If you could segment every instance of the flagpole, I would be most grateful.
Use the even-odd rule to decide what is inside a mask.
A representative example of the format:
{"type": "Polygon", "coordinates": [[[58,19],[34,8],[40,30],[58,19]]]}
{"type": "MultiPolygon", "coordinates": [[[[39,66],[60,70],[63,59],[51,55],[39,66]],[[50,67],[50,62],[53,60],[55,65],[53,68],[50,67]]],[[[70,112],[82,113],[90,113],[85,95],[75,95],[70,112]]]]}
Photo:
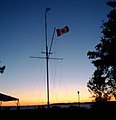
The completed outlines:
{"type": "MultiPolygon", "coordinates": [[[[55,27],[54,29],[51,42],[50,47],[49,49],[48,47],[47,34],[47,13],[50,9],[51,8],[46,8],[45,13],[45,45],[46,49],[45,52],[41,52],[47,56],[43,57],[40,57],[30,56],[30,58],[37,58],[46,59],[46,80],[47,78],[46,83],[46,85],[47,89],[46,87],[47,93],[47,106],[49,110],[50,104],[50,100],[48,99],[50,99],[49,95],[50,97],[49,92],[49,59],[60,60],[64,60],[61,58],[51,58],[50,55],[51,53],[52,55],[51,51],[53,43],[55,33],[56,29],[55,27]]],[[[67,30],[68,28],[66,25],[66,27],[65,30],[66,28],[65,32],[69,31],[67,30]]]]}
{"type": "Polygon", "coordinates": [[[49,59],[48,47],[47,42],[47,15],[46,17],[47,9],[45,12],[45,35],[46,49],[46,71],[47,77],[46,75],[47,81],[47,104],[49,110],[49,67],[48,63],[49,59]]]}
{"type": "Polygon", "coordinates": [[[53,43],[55,32],[56,28],[54,28],[53,35],[52,36],[51,43],[49,49],[49,55],[52,54],[51,51],[53,43]]]}

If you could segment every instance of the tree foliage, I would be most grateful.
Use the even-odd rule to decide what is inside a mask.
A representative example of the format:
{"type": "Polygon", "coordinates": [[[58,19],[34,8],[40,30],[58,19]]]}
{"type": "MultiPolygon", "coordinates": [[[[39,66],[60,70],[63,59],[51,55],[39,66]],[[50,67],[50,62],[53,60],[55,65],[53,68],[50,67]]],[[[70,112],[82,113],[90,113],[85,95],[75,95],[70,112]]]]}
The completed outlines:
{"type": "MultiPolygon", "coordinates": [[[[0,73],[3,73],[6,67],[5,65],[1,67],[0,65],[0,73]]],[[[0,62],[1,64],[1,60],[0,62]]]]}
{"type": "Polygon", "coordinates": [[[0,73],[3,73],[5,69],[6,66],[5,65],[1,67],[0,68],[0,73]]]}
{"type": "Polygon", "coordinates": [[[106,101],[111,99],[113,96],[116,100],[116,8],[116,2],[111,1],[106,4],[112,8],[111,10],[107,15],[108,20],[107,21],[103,23],[102,28],[102,36],[100,40],[100,43],[95,46],[95,51],[88,51],[87,54],[88,58],[91,59],[91,62],[96,68],[92,76],[89,81],[88,80],[87,87],[88,87],[90,92],[92,93],[95,98],[96,101],[106,100],[106,101]]]}

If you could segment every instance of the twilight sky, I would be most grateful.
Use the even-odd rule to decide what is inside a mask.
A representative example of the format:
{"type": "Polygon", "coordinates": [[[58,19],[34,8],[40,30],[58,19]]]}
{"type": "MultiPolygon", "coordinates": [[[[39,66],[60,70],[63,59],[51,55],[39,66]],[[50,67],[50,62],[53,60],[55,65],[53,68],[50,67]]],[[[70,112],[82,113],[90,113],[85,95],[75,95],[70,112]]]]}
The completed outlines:
{"type": "MultiPolygon", "coordinates": [[[[91,63],[87,56],[87,51],[94,50],[96,44],[98,44],[102,35],[101,32],[101,26],[103,22],[107,20],[107,15],[110,10],[106,3],[109,0],[0,0],[0,62],[1,60],[0,66],[6,65],[6,69],[4,73],[0,75],[0,92],[6,94],[20,98],[20,105],[29,104],[46,104],[47,99],[46,92],[46,61],[43,59],[33,59],[29,56],[42,57],[45,55],[40,52],[45,52],[45,28],[44,24],[45,20],[44,16],[46,7],[51,8],[51,9],[47,15],[48,45],[49,47],[51,40],[52,36],[54,27],[59,28],[63,28],[66,24],[69,28],[69,32],[66,33],[59,37],[55,36],[52,49],[53,54],[50,57],[63,58],[63,60],[50,60],[49,63],[50,89],[50,103],[59,102],[74,102],[78,101],[77,91],[80,91],[80,98],[81,102],[90,101],[92,100],[87,88],[87,83],[92,75],[95,68],[91,63]]],[[[13,104],[12,102],[9,104],[13,104]]]]}

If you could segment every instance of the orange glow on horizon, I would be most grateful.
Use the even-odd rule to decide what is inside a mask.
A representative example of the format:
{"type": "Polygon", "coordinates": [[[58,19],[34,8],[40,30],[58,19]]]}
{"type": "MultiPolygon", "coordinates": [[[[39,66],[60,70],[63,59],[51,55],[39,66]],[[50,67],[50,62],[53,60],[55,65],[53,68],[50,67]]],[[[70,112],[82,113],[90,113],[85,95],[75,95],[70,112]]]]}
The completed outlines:
{"type": "MultiPolygon", "coordinates": [[[[28,86],[28,87],[20,89],[16,89],[18,90],[13,91],[13,95],[11,90],[10,92],[9,90],[10,95],[19,98],[19,104],[20,106],[29,105],[45,105],[47,104],[47,100],[46,89],[43,87],[42,86],[38,88],[39,87],[33,87],[28,86]]],[[[77,85],[75,84],[66,83],[65,86],[60,84],[60,86],[55,84],[57,86],[53,87],[51,85],[50,90],[50,104],[55,103],[65,103],[78,102],[77,85]]],[[[92,98],[90,98],[90,94],[81,84],[78,88],[78,89],[80,92],[80,102],[91,102],[92,100],[92,98]]],[[[15,106],[17,105],[15,101],[10,101],[12,102],[2,102],[2,106],[13,106],[11,105],[15,106]]]]}
{"type": "MultiPolygon", "coordinates": [[[[33,98],[29,100],[30,99],[26,99],[22,98],[24,99],[19,99],[19,106],[34,105],[47,105],[47,100],[45,99],[41,101],[40,102],[37,98],[33,98]]],[[[70,102],[74,103],[72,102],[78,102],[77,97],[76,99],[69,97],[70,98],[66,97],[63,97],[59,99],[52,99],[50,102],[50,104],[57,103],[72,103],[70,102]]],[[[1,106],[17,106],[17,101],[10,101],[8,102],[2,102],[1,106]]],[[[85,99],[81,98],[80,101],[81,102],[90,102],[93,100],[89,99],[85,99]]]]}
{"type": "MultiPolygon", "coordinates": [[[[35,100],[29,100],[31,101],[27,100],[19,100],[19,104],[18,105],[21,106],[35,105],[47,105],[47,103],[45,99],[42,103],[42,101],[37,101],[37,99],[35,100]]],[[[59,100],[60,101],[54,100],[50,101],[50,104],[57,103],[74,103],[79,102],[77,100],[69,99],[71,98],[67,99],[63,98],[59,100]]],[[[7,102],[2,102],[1,106],[17,106],[17,102],[18,101],[11,101],[7,102]]],[[[81,103],[87,102],[91,102],[94,100],[90,99],[83,99],[79,101],[82,102],[81,103]]],[[[112,99],[112,101],[116,101],[115,99],[112,99]]]]}

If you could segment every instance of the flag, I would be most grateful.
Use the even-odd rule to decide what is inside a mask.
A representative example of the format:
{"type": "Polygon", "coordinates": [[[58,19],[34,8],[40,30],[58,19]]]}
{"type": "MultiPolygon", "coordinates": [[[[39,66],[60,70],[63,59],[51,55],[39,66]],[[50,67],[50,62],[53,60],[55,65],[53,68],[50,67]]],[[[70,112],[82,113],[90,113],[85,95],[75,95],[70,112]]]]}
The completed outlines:
{"type": "Polygon", "coordinates": [[[68,32],[69,30],[68,26],[63,27],[65,28],[56,29],[57,37],[61,36],[63,34],[68,32]]]}

